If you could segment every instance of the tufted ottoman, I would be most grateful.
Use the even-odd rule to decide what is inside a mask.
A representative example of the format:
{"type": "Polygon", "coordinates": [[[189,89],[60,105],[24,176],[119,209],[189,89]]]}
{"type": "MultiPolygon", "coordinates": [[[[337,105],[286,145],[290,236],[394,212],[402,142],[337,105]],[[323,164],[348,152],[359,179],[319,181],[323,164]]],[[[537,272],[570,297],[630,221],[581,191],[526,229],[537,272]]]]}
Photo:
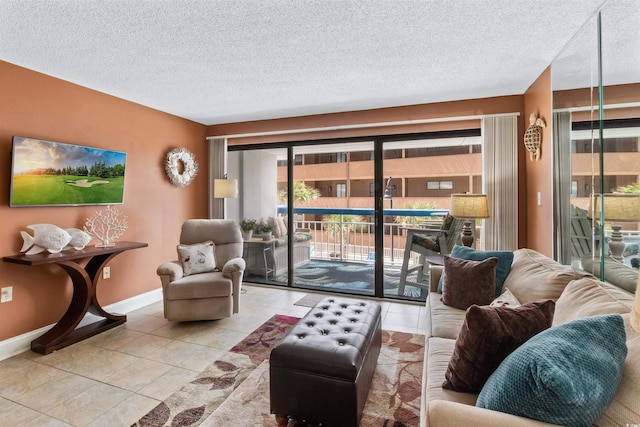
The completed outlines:
{"type": "Polygon", "coordinates": [[[290,418],[320,426],[357,426],[362,415],[381,347],[381,309],[379,304],[370,301],[329,297],[322,300],[301,319],[272,351],[270,357],[270,407],[279,426],[285,426],[290,418]]]}

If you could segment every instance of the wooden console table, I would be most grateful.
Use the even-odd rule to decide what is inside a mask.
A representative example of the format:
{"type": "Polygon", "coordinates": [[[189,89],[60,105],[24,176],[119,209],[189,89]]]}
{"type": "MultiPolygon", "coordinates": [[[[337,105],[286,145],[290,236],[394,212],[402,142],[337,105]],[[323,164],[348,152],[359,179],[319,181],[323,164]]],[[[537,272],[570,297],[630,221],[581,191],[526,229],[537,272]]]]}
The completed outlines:
{"type": "Polygon", "coordinates": [[[73,288],[73,294],[69,307],[63,316],[53,328],[38,338],[31,342],[31,349],[35,352],[42,354],[47,354],[120,325],[126,322],[126,315],[108,313],[101,306],[96,297],[96,287],[103,267],[113,258],[120,253],[132,249],[147,247],[147,243],[121,241],[112,246],[104,248],[92,246],[85,247],[83,250],[62,252],[56,254],[44,253],[32,255],[17,255],[4,257],[2,261],[32,266],[48,264],[56,264],[65,270],[72,280],[73,288]],[[93,323],[84,326],[78,327],[87,312],[103,318],[93,323]],[[78,261],[86,258],[90,258],[84,267],[78,261]]]}

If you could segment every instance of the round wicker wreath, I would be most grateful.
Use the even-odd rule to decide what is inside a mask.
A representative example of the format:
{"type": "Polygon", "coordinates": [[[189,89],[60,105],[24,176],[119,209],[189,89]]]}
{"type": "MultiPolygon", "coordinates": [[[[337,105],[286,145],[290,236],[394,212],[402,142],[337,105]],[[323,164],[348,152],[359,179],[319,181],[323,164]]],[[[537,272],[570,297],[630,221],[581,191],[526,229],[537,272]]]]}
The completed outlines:
{"type": "Polygon", "coordinates": [[[180,187],[184,187],[190,184],[198,173],[198,166],[194,154],[185,148],[176,148],[171,150],[167,153],[164,165],[167,176],[172,184],[180,187]],[[182,163],[182,172],[180,172],[180,166],[182,163]]]}

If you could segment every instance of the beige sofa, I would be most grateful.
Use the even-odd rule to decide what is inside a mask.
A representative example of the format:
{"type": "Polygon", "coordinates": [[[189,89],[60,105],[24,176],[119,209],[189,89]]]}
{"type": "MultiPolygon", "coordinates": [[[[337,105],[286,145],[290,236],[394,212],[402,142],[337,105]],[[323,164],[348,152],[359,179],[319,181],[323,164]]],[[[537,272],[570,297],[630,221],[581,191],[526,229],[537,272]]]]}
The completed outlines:
{"type": "MultiPolygon", "coordinates": [[[[629,322],[634,295],[611,284],[601,282],[589,274],[576,271],[530,249],[520,249],[515,251],[511,270],[504,284],[521,303],[551,298],[556,301],[553,326],[591,315],[614,313],[623,314],[627,336],[628,354],[624,364],[622,381],[615,398],[596,422],[596,426],[630,426],[640,422],[640,333],[632,329],[629,322]]],[[[458,332],[464,321],[465,311],[443,305],[440,294],[436,292],[439,279],[442,273],[442,267],[432,267],[430,278],[431,291],[426,302],[426,333],[420,425],[424,427],[436,427],[443,426],[454,427],[540,426],[549,424],[474,406],[478,394],[464,393],[443,389],[442,385],[458,332]]]]}

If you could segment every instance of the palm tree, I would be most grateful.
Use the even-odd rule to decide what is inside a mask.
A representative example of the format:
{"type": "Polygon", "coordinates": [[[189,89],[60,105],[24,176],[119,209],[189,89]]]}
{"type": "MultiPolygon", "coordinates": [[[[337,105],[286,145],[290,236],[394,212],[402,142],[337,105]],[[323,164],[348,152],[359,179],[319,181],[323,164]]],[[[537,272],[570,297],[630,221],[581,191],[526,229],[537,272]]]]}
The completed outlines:
{"type": "Polygon", "coordinates": [[[367,227],[362,216],[358,215],[342,214],[332,214],[330,215],[326,215],[322,217],[322,221],[325,223],[324,228],[328,233],[335,238],[339,238],[341,245],[340,254],[344,253],[346,255],[347,250],[343,252],[343,250],[348,248],[349,238],[349,233],[353,231],[362,231],[367,227]]]}
{"type": "MultiPolygon", "coordinates": [[[[304,204],[317,199],[320,197],[320,191],[315,188],[307,186],[304,182],[300,181],[293,181],[293,187],[294,201],[296,205],[304,204]]],[[[288,194],[286,189],[283,189],[278,192],[279,203],[285,204],[288,199],[288,194]]]]}
{"type": "MultiPolygon", "coordinates": [[[[438,220],[442,218],[440,217],[414,216],[395,216],[394,222],[405,225],[413,227],[418,227],[424,225],[428,221],[438,220]]],[[[418,201],[416,202],[409,202],[404,204],[400,209],[414,209],[418,210],[427,209],[443,209],[435,203],[422,201],[418,201]]]]}
{"type": "Polygon", "coordinates": [[[626,186],[621,186],[616,189],[616,192],[622,193],[633,194],[640,194],[640,182],[636,182],[638,183],[633,183],[626,186]]]}

